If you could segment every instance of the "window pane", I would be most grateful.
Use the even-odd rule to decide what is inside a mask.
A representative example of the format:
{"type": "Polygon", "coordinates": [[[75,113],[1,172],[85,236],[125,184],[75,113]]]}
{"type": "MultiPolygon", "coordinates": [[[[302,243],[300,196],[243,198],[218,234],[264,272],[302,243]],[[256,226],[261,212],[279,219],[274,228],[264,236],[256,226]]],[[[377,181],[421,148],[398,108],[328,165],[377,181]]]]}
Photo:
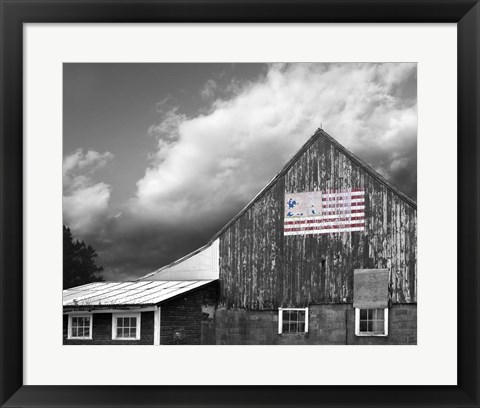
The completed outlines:
{"type": "Polygon", "coordinates": [[[117,328],[121,327],[120,328],[124,327],[124,325],[123,318],[119,317],[118,319],[117,317],[117,328]]]}
{"type": "Polygon", "coordinates": [[[373,322],[371,321],[367,321],[367,330],[368,332],[372,332],[373,330],[373,322]]]}
{"type": "Polygon", "coordinates": [[[76,327],[72,327],[71,336],[74,337],[78,337],[78,329],[76,327]]]}
{"type": "Polygon", "coordinates": [[[377,314],[376,318],[379,320],[384,320],[384,309],[375,309],[377,310],[377,314]]]}
{"type": "Polygon", "coordinates": [[[367,309],[360,309],[360,319],[362,320],[366,320],[367,318],[367,309]]]}
{"type": "Polygon", "coordinates": [[[86,328],[85,328],[84,332],[84,336],[86,337],[90,337],[90,328],[88,327],[86,328]]]}
{"type": "Polygon", "coordinates": [[[367,321],[363,320],[363,322],[361,319],[360,324],[360,332],[366,332],[367,330],[367,321]]]}
{"type": "Polygon", "coordinates": [[[130,320],[130,327],[131,327],[135,328],[136,326],[136,318],[134,317],[133,316],[130,320]]]}
{"type": "Polygon", "coordinates": [[[88,327],[90,326],[90,317],[85,317],[84,320],[84,325],[88,327]]]}
{"type": "Polygon", "coordinates": [[[285,310],[285,308],[282,312],[282,333],[290,333],[305,332],[306,310],[285,310]]]}
{"type": "Polygon", "coordinates": [[[76,317],[72,317],[72,327],[77,327],[78,325],[78,318],[76,317]]]}
{"type": "Polygon", "coordinates": [[[377,320],[373,322],[373,328],[374,332],[375,332],[379,334],[383,334],[384,332],[384,321],[382,320],[377,320]]]}
{"type": "Polygon", "coordinates": [[[117,328],[116,337],[119,338],[123,337],[123,329],[118,327],[117,328]]]}

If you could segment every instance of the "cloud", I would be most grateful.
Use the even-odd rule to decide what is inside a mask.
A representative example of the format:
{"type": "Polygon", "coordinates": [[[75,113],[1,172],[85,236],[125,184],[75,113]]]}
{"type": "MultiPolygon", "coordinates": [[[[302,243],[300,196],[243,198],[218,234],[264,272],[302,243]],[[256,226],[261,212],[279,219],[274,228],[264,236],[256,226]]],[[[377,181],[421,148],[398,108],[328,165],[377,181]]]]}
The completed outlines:
{"type": "Polygon", "coordinates": [[[412,196],[416,191],[416,147],[417,113],[416,98],[407,101],[399,92],[416,74],[416,64],[275,64],[270,66],[266,75],[255,83],[246,83],[233,97],[215,100],[207,112],[189,117],[171,109],[168,117],[156,126],[169,128],[170,136],[159,138],[158,147],[144,176],[137,184],[136,196],[132,203],[132,209],[139,218],[150,219],[165,225],[195,226],[200,227],[230,216],[251,199],[276,173],[322,123],[325,130],[387,177],[400,183],[408,179],[404,186],[412,196]]]}
{"type": "Polygon", "coordinates": [[[214,79],[209,79],[204,85],[200,92],[201,95],[204,100],[209,100],[213,98],[215,94],[215,90],[216,90],[218,86],[214,79]]]}
{"type": "Polygon", "coordinates": [[[85,153],[80,149],[69,155],[63,159],[63,215],[64,223],[72,228],[76,233],[83,234],[90,233],[94,230],[98,230],[101,220],[106,216],[111,192],[111,188],[108,184],[101,182],[96,183],[93,178],[95,172],[106,166],[113,156],[109,151],[102,154],[91,150],[85,153]]]}

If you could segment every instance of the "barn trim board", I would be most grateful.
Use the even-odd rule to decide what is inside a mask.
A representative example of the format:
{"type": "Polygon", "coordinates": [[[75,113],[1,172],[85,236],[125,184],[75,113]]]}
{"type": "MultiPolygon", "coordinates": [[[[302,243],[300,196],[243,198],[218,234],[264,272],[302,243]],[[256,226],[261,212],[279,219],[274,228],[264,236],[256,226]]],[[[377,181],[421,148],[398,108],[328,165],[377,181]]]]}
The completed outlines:
{"type": "MultiPolygon", "coordinates": [[[[113,282],[109,288],[96,284],[95,290],[102,292],[101,298],[115,300],[114,308],[131,307],[131,301],[156,308],[143,321],[151,322],[153,333],[150,344],[417,344],[417,204],[320,128],[264,188],[204,246],[180,259],[129,283],[113,282]],[[164,290],[179,285],[188,288],[189,282],[203,282],[168,301],[148,304],[160,286],[164,290]],[[128,299],[121,295],[126,288],[132,290],[128,299]]],[[[64,307],[70,308],[74,297],[86,291],[84,286],[64,292],[64,307]]],[[[97,297],[85,296],[91,302],[97,297]]]]}

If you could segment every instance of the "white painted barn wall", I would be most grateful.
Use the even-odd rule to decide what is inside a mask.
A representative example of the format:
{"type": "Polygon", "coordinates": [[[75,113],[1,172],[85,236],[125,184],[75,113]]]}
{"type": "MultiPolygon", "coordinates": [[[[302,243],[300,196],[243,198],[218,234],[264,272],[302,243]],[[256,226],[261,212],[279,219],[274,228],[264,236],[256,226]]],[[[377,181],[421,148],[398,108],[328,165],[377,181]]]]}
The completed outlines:
{"type": "Polygon", "coordinates": [[[206,246],[160,269],[141,278],[140,280],[158,281],[179,280],[213,280],[219,278],[219,240],[218,238],[208,246],[206,246]]]}

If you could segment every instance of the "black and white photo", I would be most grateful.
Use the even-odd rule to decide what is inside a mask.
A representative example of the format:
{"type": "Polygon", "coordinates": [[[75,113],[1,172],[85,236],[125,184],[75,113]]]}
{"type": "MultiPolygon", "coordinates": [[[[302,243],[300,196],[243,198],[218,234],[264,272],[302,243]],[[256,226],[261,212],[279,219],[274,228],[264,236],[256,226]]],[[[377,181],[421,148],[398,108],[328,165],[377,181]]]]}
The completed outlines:
{"type": "Polygon", "coordinates": [[[231,345],[399,345],[417,345],[417,64],[405,63],[63,63],[63,345],[231,345]]]}

